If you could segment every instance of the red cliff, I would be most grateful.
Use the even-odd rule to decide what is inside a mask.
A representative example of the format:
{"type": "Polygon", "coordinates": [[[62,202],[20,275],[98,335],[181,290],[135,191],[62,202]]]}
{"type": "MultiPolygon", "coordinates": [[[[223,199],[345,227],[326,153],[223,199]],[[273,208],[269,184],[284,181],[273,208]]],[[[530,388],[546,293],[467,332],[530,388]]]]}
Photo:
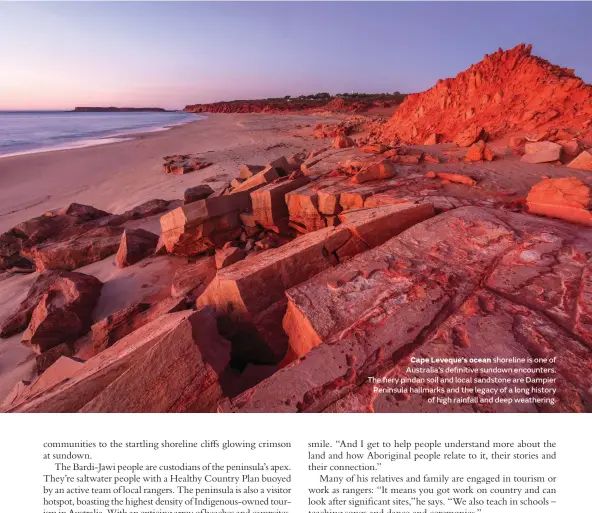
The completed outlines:
{"type": "Polygon", "coordinates": [[[453,141],[469,126],[479,132],[483,129],[491,136],[496,137],[515,132],[541,131],[548,127],[589,129],[592,117],[592,87],[575,76],[574,70],[561,68],[531,54],[531,46],[522,44],[506,52],[500,49],[453,78],[439,80],[435,86],[425,92],[409,95],[387,123],[383,132],[383,138],[386,142],[397,138],[410,143],[422,143],[429,137],[437,133],[441,143],[453,141]]]}

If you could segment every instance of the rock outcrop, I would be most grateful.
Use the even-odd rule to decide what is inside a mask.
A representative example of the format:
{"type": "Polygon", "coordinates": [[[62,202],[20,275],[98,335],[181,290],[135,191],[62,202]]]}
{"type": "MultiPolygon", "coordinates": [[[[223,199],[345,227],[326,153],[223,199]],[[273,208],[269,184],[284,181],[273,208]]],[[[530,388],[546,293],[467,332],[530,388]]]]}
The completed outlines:
{"type": "MultiPolygon", "coordinates": [[[[506,214],[493,210],[469,207],[442,214],[415,226],[373,250],[367,251],[290,289],[284,324],[295,356],[306,354],[258,385],[221,407],[222,411],[265,412],[374,411],[589,411],[592,368],[590,313],[587,299],[590,268],[585,256],[592,248],[592,234],[572,225],[521,214],[506,214]],[[510,406],[505,402],[490,404],[466,400],[450,407],[429,398],[438,396],[437,391],[420,394],[376,394],[366,381],[369,376],[412,376],[409,356],[454,358],[457,367],[472,367],[461,362],[474,357],[557,357],[557,386],[549,392],[535,394],[540,402],[528,401],[510,406]]],[[[492,385],[505,398],[502,386],[492,385]]]]}
{"type": "Polygon", "coordinates": [[[210,309],[202,309],[185,315],[172,332],[158,340],[140,360],[78,411],[95,413],[134,412],[150,413],[167,412],[214,412],[217,404],[225,395],[224,388],[225,373],[230,359],[230,343],[218,335],[215,317],[210,309]]]}
{"type": "Polygon", "coordinates": [[[217,377],[223,373],[229,357],[229,344],[217,334],[211,312],[202,310],[197,312],[187,311],[165,315],[135,331],[101,353],[85,362],[66,379],[51,387],[38,390],[24,401],[14,400],[3,411],[70,413],[81,411],[93,412],[122,411],[147,412],[187,412],[208,411],[222,396],[222,386],[217,377]]]}
{"type": "Polygon", "coordinates": [[[123,233],[118,251],[115,258],[116,265],[121,268],[132,265],[153,254],[159,240],[159,236],[146,230],[140,229],[127,229],[123,233]]]}
{"type": "Polygon", "coordinates": [[[163,169],[166,174],[180,175],[185,174],[203,169],[212,165],[212,163],[196,155],[176,155],[174,156],[168,156],[164,157],[165,162],[163,165],[163,169]]]}
{"type": "Polygon", "coordinates": [[[57,281],[62,279],[72,284],[73,288],[80,288],[83,292],[86,291],[94,295],[97,288],[100,290],[100,282],[93,277],[81,273],[58,271],[48,271],[40,274],[36,279],[29,290],[26,297],[21,303],[16,311],[5,319],[0,327],[0,337],[6,338],[25,330],[30,322],[34,311],[44,297],[52,288],[57,281]]]}
{"type": "Polygon", "coordinates": [[[349,213],[343,216],[341,225],[314,231],[279,248],[273,249],[220,270],[216,277],[197,301],[198,305],[214,307],[224,328],[222,333],[233,339],[241,340],[235,346],[235,354],[241,354],[251,362],[262,363],[275,363],[285,356],[287,348],[286,339],[277,330],[285,310],[284,291],[331,267],[383,242],[413,225],[426,219],[433,215],[433,206],[403,204],[386,206],[349,213]],[[269,326],[275,326],[277,331],[269,331],[269,326]]]}
{"type": "MultiPolygon", "coordinates": [[[[89,331],[92,321],[92,312],[99,298],[103,284],[97,278],[79,273],[62,273],[57,276],[46,276],[42,283],[38,282],[33,293],[29,296],[29,300],[41,293],[41,285],[48,288],[43,293],[31,314],[31,319],[23,337],[23,343],[31,347],[38,353],[42,353],[62,343],[74,342],[77,338],[89,331]]],[[[28,314],[29,301],[22,312],[28,314]]]]}
{"type": "Polygon", "coordinates": [[[239,214],[251,209],[251,204],[249,192],[246,191],[224,196],[210,197],[182,206],[162,216],[160,220],[163,239],[168,253],[180,255],[195,255],[214,248],[223,246],[226,242],[238,238],[242,232],[239,214]]]}
{"type": "Polygon", "coordinates": [[[407,96],[385,127],[382,137],[385,142],[396,140],[420,144],[434,133],[440,134],[440,142],[456,142],[462,146],[469,146],[487,134],[494,138],[517,132],[529,132],[554,127],[581,129],[582,124],[592,117],[592,87],[576,77],[573,70],[563,69],[531,54],[531,47],[523,44],[510,50],[497,52],[486,56],[481,62],[470,67],[453,78],[438,81],[436,85],[427,91],[407,96]]]}

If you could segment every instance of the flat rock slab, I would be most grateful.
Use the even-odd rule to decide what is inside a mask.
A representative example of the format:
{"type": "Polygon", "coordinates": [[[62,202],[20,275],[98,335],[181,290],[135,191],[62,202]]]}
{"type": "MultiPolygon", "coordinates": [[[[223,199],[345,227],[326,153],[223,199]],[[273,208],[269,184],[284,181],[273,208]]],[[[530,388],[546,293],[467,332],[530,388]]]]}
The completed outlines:
{"type": "Polygon", "coordinates": [[[533,214],[537,214],[562,219],[583,225],[592,226],[592,188],[577,178],[573,177],[566,178],[548,179],[533,186],[528,195],[527,199],[528,211],[533,214]]]}
{"type": "Polygon", "coordinates": [[[45,242],[27,249],[23,249],[22,254],[34,262],[37,271],[56,270],[70,271],[104,259],[116,253],[120,245],[123,227],[104,226],[87,231],[82,234],[63,240],[45,242]]]}
{"type": "Polygon", "coordinates": [[[164,336],[152,347],[126,372],[108,386],[82,408],[79,412],[106,413],[117,413],[209,412],[214,411],[218,402],[225,396],[220,378],[225,371],[230,359],[230,343],[218,335],[215,316],[211,310],[206,308],[189,314],[176,328],[164,336]]]}
{"type": "Polygon", "coordinates": [[[82,368],[63,383],[53,388],[39,393],[20,405],[11,407],[8,411],[21,412],[70,413],[77,412],[115,380],[134,365],[147,351],[165,337],[174,334],[194,312],[188,311],[166,315],[135,331],[101,353],[85,362],[82,368]]]}
{"type": "MultiPolygon", "coordinates": [[[[283,323],[296,354],[306,354],[263,382],[234,399],[225,411],[258,412],[371,411],[377,405],[367,404],[368,390],[363,385],[367,377],[397,366],[412,351],[431,357],[435,334],[450,324],[447,354],[470,354],[472,346],[484,350],[496,339],[488,333],[495,328],[496,319],[492,318],[481,324],[473,324],[472,309],[476,305],[494,315],[522,315],[525,337],[518,348],[510,338],[500,338],[495,347],[487,349],[490,355],[519,354],[533,350],[538,355],[565,357],[554,411],[583,411],[590,387],[590,340],[591,314],[589,304],[591,289],[588,255],[592,249],[592,234],[567,223],[473,207],[456,209],[419,224],[381,245],[288,290],[288,309],[283,323]],[[487,306],[487,297],[493,297],[500,308],[487,306]],[[465,324],[472,329],[468,340],[464,334],[465,324]],[[451,319],[461,319],[464,329],[451,319]],[[484,342],[470,343],[480,337],[484,342]]],[[[428,411],[427,399],[417,396],[416,403],[401,411],[428,411]]]]}
{"type": "Polygon", "coordinates": [[[579,169],[587,171],[592,171],[592,154],[588,151],[583,151],[567,165],[568,168],[579,169]]]}
{"type": "Polygon", "coordinates": [[[448,378],[452,375],[471,376],[477,375],[484,380],[518,375],[496,372],[495,368],[532,370],[520,376],[544,378],[555,377],[555,383],[546,385],[518,385],[522,388],[535,386],[539,391],[531,395],[513,391],[513,386],[493,381],[479,387],[491,389],[500,400],[492,403],[481,402],[477,392],[445,394],[456,402],[445,404],[437,401],[438,393],[431,393],[425,385],[423,394],[386,394],[374,393],[373,385],[365,384],[324,410],[328,412],[363,411],[380,413],[385,412],[457,412],[472,413],[477,412],[494,413],[581,412],[590,411],[591,405],[589,391],[592,384],[592,363],[589,350],[545,316],[484,289],[478,289],[461,306],[427,341],[394,366],[384,368],[378,377],[410,379],[419,377],[419,373],[412,371],[418,367],[410,358],[434,358],[461,362],[437,364],[438,373],[430,374],[430,378],[448,378]],[[543,358],[556,358],[555,364],[507,363],[496,365],[482,365],[464,362],[498,358],[504,358],[528,361],[537,356],[543,358]],[[455,368],[454,374],[448,371],[455,368]]]}

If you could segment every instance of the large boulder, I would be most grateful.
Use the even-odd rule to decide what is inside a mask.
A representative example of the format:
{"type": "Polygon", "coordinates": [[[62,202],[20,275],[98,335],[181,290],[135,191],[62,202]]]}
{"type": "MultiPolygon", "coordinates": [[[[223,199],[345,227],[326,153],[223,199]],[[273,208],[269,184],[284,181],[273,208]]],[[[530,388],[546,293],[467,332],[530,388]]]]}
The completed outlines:
{"type": "Polygon", "coordinates": [[[65,273],[53,280],[41,297],[31,314],[31,320],[23,336],[23,343],[31,347],[38,353],[44,352],[60,344],[72,342],[89,331],[92,321],[92,312],[99,298],[103,284],[97,278],[79,273],[65,273]]]}
{"type": "Polygon", "coordinates": [[[562,148],[560,144],[548,141],[543,141],[541,142],[537,142],[527,143],[525,146],[525,155],[520,159],[524,162],[533,163],[542,163],[553,162],[559,160],[561,156],[562,148]]]}
{"type": "Polygon", "coordinates": [[[87,275],[81,273],[61,271],[46,271],[39,274],[33,283],[25,298],[14,312],[6,318],[0,326],[0,337],[6,338],[25,330],[30,323],[33,312],[42,299],[45,294],[49,291],[56,281],[62,278],[81,285],[81,289],[87,283],[95,284],[95,279],[87,275]]]}
{"type": "Polygon", "coordinates": [[[184,195],[184,204],[187,204],[204,199],[214,193],[213,189],[207,184],[204,184],[192,187],[185,190],[184,195]]]}
{"type": "Polygon", "coordinates": [[[285,231],[288,220],[289,212],[287,203],[286,194],[301,187],[309,182],[309,177],[302,177],[291,180],[287,178],[280,182],[266,185],[251,193],[252,211],[252,217],[254,221],[261,226],[278,232],[285,231]]]}
{"type": "Polygon", "coordinates": [[[528,212],[536,214],[563,219],[592,227],[592,195],[591,188],[576,177],[548,179],[533,186],[528,195],[527,200],[528,212]]]}
{"type": "Polygon", "coordinates": [[[104,259],[116,253],[120,245],[123,229],[119,227],[105,226],[90,230],[70,238],[54,241],[48,241],[23,250],[22,254],[33,261],[38,271],[55,270],[61,270],[70,271],[104,259]]]}
{"type": "Polygon", "coordinates": [[[118,251],[116,255],[115,262],[118,267],[123,268],[132,265],[153,254],[159,240],[159,236],[146,230],[140,229],[126,229],[123,233],[118,251]]]}
{"type": "Polygon", "coordinates": [[[229,195],[210,197],[183,206],[169,212],[161,217],[160,221],[164,245],[169,253],[188,256],[195,255],[216,247],[221,247],[228,241],[239,237],[242,231],[239,214],[251,209],[250,193],[246,191],[229,195]]]}

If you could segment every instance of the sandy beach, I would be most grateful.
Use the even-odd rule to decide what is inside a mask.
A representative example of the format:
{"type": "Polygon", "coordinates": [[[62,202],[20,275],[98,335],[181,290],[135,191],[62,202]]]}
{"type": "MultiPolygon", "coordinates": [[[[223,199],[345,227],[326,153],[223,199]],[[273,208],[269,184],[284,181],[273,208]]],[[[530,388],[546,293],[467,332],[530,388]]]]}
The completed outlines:
{"type": "MultiPolygon", "coordinates": [[[[221,188],[236,175],[236,171],[242,163],[263,164],[282,155],[288,155],[306,149],[323,146],[326,142],[307,137],[316,123],[337,120],[326,116],[313,115],[211,114],[208,118],[164,131],[136,135],[134,139],[105,145],[0,158],[0,234],[18,224],[55,208],[62,207],[74,202],[90,205],[114,213],[119,213],[151,199],[179,200],[186,189],[206,181],[214,189],[221,188]],[[183,153],[202,153],[213,165],[201,171],[178,176],[165,174],[162,168],[163,156],[183,153]]],[[[95,321],[139,301],[161,299],[168,296],[174,271],[186,261],[182,258],[156,257],[139,266],[118,269],[111,257],[77,270],[95,276],[105,283],[99,304],[95,311],[95,321]]],[[[22,333],[0,341],[0,402],[18,381],[31,379],[34,375],[35,353],[20,344],[22,333]]],[[[37,274],[12,276],[0,282],[0,323],[10,314],[24,298],[37,274]]],[[[138,221],[135,225],[156,233],[160,233],[159,216],[138,221]]]]}
{"type": "MultiPolygon", "coordinates": [[[[289,115],[209,114],[207,119],[172,128],[166,131],[136,135],[133,139],[105,145],[0,158],[0,233],[25,220],[73,202],[91,205],[116,214],[150,199],[179,199],[186,188],[201,183],[204,179],[219,178],[218,187],[235,176],[237,167],[242,163],[263,164],[271,159],[311,146],[303,144],[300,137],[312,129],[304,127],[329,118],[317,116],[289,115]],[[172,176],[162,173],[163,156],[184,153],[204,154],[214,165],[200,172],[181,176],[172,176]],[[303,126],[303,130],[294,130],[297,125],[303,126]]],[[[216,182],[209,184],[216,190],[216,182]]]]}

